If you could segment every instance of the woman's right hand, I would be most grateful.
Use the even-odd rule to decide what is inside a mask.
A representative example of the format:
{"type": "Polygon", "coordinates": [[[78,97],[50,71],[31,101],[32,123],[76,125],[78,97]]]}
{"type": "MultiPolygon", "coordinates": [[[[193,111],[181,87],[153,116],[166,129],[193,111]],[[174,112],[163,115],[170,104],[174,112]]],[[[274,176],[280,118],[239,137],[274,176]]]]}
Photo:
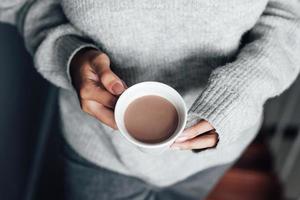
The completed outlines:
{"type": "Polygon", "coordinates": [[[82,110],[87,113],[96,118],[113,129],[117,129],[116,123],[114,117],[114,109],[117,98],[127,87],[125,83],[114,73],[110,70],[110,59],[106,54],[99,51],[95,49],[83,49],[74,56],[71,63],[70,68],[70,72],[73,84],[77,92],[82,110]]]}

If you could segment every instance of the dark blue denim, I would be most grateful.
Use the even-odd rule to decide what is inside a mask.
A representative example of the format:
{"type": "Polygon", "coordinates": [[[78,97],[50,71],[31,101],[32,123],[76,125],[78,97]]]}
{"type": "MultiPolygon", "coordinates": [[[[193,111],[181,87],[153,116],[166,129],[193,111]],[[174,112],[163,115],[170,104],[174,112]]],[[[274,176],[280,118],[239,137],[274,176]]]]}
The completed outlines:
{"type": "Polygon", "coordinates": [[[204,170],[193,175],[182,181],[167,187],[160,188],[149,184],[135,177],[128,176],[99,167],[79,155],[66,143],[64,146],[64,193],[64,199],[67,200],[200,200],[205,198],[220,178],[232,164],[221,165],[204,170]]]}

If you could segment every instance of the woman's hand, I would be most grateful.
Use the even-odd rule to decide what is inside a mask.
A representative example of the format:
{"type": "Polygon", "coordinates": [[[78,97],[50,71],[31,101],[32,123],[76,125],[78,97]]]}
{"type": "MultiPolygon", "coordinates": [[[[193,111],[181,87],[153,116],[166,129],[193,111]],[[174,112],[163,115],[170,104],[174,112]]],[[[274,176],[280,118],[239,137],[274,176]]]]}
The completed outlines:
{"type": "Polygon", "coordinates": [[[208,122],[206,120],[202,120],[197,124],[195,125],[184,130],[184,131],[171,146],[171,148],[176,149],[188,150],[195,149],[202,149],[211,148],[216,146],[218,142],[218,135],[215,131],[214,127],[208,122]]]}
{"type": "Polygon", "coordinates": [[[72,82],[77,92],[82,110],[87,113],[114,129],[117,129],[113,111],[117,98],[127,87],[123,81],[115,74],[111,71],[110,66],[110,59],[106,54],[94,49],[85,49],[78,52],[71,62],[70,71],[72,79],[72,82]]]}

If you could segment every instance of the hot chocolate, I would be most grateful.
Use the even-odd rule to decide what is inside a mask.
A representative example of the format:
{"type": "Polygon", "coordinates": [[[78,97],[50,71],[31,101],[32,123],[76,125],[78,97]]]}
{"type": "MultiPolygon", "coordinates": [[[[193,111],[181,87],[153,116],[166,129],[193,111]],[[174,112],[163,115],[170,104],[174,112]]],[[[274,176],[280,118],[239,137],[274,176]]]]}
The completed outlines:
{"type": "Polygon", "coordinates": [[[169,138],[175,131],[178,125],[178,114],[176,109],[174,105],[166,99],[162,97],[155,95],[146,95],[148,96],[143,96],[131,102],[125,112],[124,120],[125,126],[130,135],[135,138],[135,139],[145,143],[158,143],[163,141],[169,138]]]}

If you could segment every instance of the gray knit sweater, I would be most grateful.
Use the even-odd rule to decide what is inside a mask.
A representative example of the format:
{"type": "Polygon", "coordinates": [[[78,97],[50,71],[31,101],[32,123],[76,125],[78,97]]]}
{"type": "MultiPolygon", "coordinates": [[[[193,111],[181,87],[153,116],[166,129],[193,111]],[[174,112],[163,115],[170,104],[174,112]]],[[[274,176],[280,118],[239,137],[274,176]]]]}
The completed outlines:
{"type": "Polygon", "coordinates": [[[215,0],[67,0],[1,0],[0,19],[17,25],[24,38],[29,52],[33,55],[36,69],[49,81],[60,87],[60,107],[65,138],[78,153],[99,166],[128,175],[134,176],[158,186],[170,185],[206,168],[230,162],[236,159],[253,138],[258,131],[265,101],[283,92],[295,80],[300,68],[300,0],[229,0],[225,1],[215,0]],[[197,153],[190,151],[168,150],[158,155],[147,154],[140,151],[134,146],[126,141],[118,132],[111,129],[81,111],[76,95],[71,85],[68,67],[73,55],[79,50],[88,46],[93,46],[107,53],[112,61],[112,69],[129,85],[148,80],[160,81],[170,85],[180,92],[189,107],[188,126],[202,119],[208,120],[216,129],[220,137],[217,148],[197,153]]]}

